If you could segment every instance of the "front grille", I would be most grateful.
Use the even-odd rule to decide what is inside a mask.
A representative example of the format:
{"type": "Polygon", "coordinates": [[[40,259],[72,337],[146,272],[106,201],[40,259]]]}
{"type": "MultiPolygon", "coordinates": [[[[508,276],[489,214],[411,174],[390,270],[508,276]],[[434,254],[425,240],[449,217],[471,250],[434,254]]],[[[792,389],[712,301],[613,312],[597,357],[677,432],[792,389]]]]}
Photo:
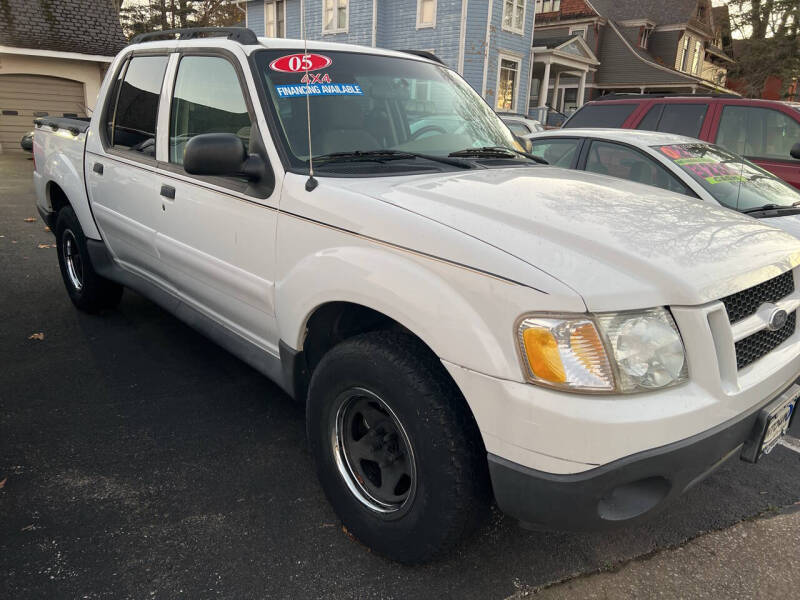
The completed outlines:
{"type": "Polygon", "coordinates": [[[779,276],[748,289],[728,296],[721,299],[727,310],[730,323],[732,324],[755,313],[760,306],[766,302],[776,302],[790,294],[794,291],[794,282],[791,270],[779,276]]]}
{"type": "Polygon", "coordinates": [[[737,363],[737,369],[741,369],[751,364],[770,352],[794,334],[796,325],[796,312],[792,312],[788,317],[786,324],[781,329],[774,331],[766,330],[762,330],[735,343],[735,347],[737,363]]]}

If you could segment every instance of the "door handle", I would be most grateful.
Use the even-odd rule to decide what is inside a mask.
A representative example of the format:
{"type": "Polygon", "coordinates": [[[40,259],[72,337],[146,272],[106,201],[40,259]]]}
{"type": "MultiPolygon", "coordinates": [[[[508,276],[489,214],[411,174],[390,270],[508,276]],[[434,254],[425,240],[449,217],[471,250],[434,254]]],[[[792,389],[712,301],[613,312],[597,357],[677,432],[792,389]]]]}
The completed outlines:
{"type": "Polygon", "coordinates": [[[174,200],[175,196],[175,188],[166,184],[162,184],[160,192],[160,195],[164,197],[169,199],[174,200]]]}
{"type": "Polygon", "coordinates": [[[103,175],[104,169],[103,164],[98,162],[95,162],[93,166],[93,171],[99,175],[103,175]]]}

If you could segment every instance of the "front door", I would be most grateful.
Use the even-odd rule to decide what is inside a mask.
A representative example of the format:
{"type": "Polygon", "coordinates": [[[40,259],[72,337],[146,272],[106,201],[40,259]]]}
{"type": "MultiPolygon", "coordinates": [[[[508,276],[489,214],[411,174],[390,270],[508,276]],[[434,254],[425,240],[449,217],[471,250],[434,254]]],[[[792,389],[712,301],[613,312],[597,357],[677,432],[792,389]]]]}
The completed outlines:
{"type": "Polygon", "coordinates": [[[230,133],[239,137],[250,152],[258,152],[261,144],[255,117],[238,63],[233,56],[187,54],[180,57],[177,63],[168,116],[159,122],[167,131],[157,179],[161,220],[155,243],[166,275],[186,300],[211,318],[266,350],[277,354],[274,298],[275,236],[277,220],[277,194],[274,189],[265,189],[262,184],[235,177],[201,177],[188,174],[182,167],[186,144],[196,135],[210,133],[230,133]]]}

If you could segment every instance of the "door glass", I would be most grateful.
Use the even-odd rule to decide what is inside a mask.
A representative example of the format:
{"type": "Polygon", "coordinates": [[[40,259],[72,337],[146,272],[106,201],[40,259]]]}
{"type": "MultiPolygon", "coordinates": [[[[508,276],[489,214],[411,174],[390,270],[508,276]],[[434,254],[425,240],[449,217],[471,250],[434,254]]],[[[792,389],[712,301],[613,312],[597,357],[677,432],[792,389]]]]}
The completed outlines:
{"type": "Polygon", "coordinates": [[[661,111],[664,105],[662,104],[656,104],[651,108],[637,126],[637,130],[656,131],[661,114],[661,111]]]}
{"type": "Polygon", "coordinates": [[[568,128],[590,127],[597,128],[616,128],[621,127],[628,117],[631,115],[638,105],[634,103],[627,103],[625,104],[596,104],[584,106],[577,112],[565,123],[563,127],[568,128]]]}
{"type": "Polygon", "coordinates": [[[168,60],[166,56],[138,56],[131,59],[120,90],[115,117],[112,143],[114,147],[136,151],[148,156],[155,156],[155,144],[158,107],[162,83],[168,60]]]}
{"type": "Polygon", "coordinates": [[[534,141],[532,147],[531,154],[543,159],[551,165],[566,168],[571,168],[579,143],[579,139],[549,139],[541,141],[534,141]]]}
{"type": "Polygon", "coordinates": [[[666,104],[658,124],[658,131],[672,133],[696,138],[699,134],[706,114],[708,105],[704,104],[666,104]]]}
{"type": "Polygon", "coordinates": [[[612,176],[685,194],[690,193],[686,187],[664,168],[654,161],[640,152],[631,148],[614,143],[593,141],[588,155],[585,170],[596,173],[612,176]]]}
{"type": "Polygon", "coordinates": [[[746,156],[777,159],[791,161],[790,148],[800,140],[800,124],[782,112],[773,109],[743,106],[729,105],[724,107],[717,135],[716,143],[730,151],[746,156]]]}
{"type": "Polygon", "coordinates": [[[186,144],[194,135],[210,133],[231,133],[237,135],[248,149],[251,130],[251,122],[238,77],[234,68],[226,59],[220,57],[200,56],[188,56],[181,59],[176,79],[171,111],[169,143],[169,159],[171,163],[182,164],[186,144]]]}

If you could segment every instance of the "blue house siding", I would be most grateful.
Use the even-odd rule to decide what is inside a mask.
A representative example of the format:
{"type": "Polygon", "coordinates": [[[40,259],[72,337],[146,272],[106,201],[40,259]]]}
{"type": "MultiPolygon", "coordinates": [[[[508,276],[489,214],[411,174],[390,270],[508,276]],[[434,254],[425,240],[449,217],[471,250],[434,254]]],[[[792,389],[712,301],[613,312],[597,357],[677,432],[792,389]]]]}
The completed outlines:
{"type": "MultiPolygon", "coordinates": [[[[496,106],[496,92],[500,54],[506,54],[520,60],[515,108],[519,112],[527,112],[529,91],[535,4],[534,0],[527,0],[524,34],[520,35],[502,29],[503,0],[468,0],[465,26],[462,75],[473,88],[485,96],[490,105],[496,106]],[[486,44],[489,7],[490,1],[492,5],[488,50],[486,44]]],[[[418,0],[377,0],[378,11],[375,36],[378,47],[402,50],[406,49],[431,50],[453,69],[459,69],[463,0],[437,0],[435,27],[416,28],[418,0]]],[[[322,0],[285,0],[286,38],[302,38],[300,11],[302,6],[305,13],[305,27],[307,39],[330,41],[371,46],[373,42],[373,0],[350,0],[348,29],[346,33],[322,34],[322,0]]],[[[264,0],[250,0],[247,4],[248,26],[258,35],[264,36],[264,0]]]]}

